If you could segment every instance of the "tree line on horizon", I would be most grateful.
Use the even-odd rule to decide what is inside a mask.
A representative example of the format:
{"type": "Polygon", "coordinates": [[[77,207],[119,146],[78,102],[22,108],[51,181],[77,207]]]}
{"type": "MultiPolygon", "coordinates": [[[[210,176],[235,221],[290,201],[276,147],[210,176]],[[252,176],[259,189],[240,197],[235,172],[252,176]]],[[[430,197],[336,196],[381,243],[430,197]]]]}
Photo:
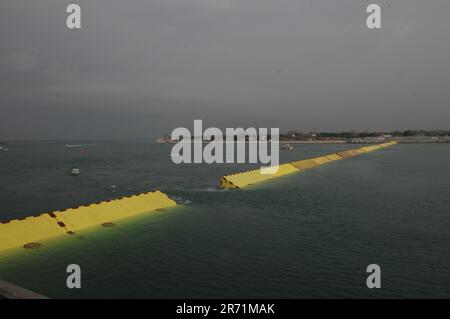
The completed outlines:
{"type": "Polygon", "coordinates": [[[423,136],[437,136],[439,137],[450,136],[450,130],[406,130],[402,131],[398,130],[392,131],[384,131],[378,132],[372,131],[356,132],[358,131],[335,132],[306,132],[290,131],[284,134],[280,134],[280,138],[285,139],[303,139],[301,138],[310,139],[318,139],[322,138],[326,139],[335,138],[340,138],[349,139],[356,138],[379,137],[400,137],[423,136]]]}

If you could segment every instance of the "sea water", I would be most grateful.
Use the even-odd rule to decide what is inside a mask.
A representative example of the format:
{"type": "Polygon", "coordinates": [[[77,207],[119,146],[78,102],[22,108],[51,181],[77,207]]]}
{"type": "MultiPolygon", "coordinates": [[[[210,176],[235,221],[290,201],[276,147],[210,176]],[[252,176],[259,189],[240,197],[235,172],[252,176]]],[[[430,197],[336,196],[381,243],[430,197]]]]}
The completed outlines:
{"type": "MultiPolygon", "coordinates": [[[[0,278],[51,297],[68,298],[134,298],[247,298],[356,297],[450,297],[450,145],[403,144],[335,162],[242,190],[220,190],[218,186],[221,175],[248,169],[248,165],[235,164],[207,165],[174,165],[170,159],[171,145],[139,142],[91,142],[70,149],[60,142],[8,144],[9,152],[0,153],[0,220],[22,217],[158,189],[168,194],[180,204],[179,208],[140,216],[117,222],[114,227],[89,229],[73,237],[43,241],[43,246],[34,250],[16,249],[0,256],[0,278]],[[82,270],[82,289],[68,289],[66,285],[66,269],[69,264],[79,264],[82,270]],[[366,285],[366,266],[377,263],[381,268],[382,289],[368,289],[366,285]],[[73,165],[81,169],[80,177],[72,177],[68,173],[73,165]]],[[[354,145],[299,145],[291,151],[280,151],[281,163],[358,147],[354,145]]]]}

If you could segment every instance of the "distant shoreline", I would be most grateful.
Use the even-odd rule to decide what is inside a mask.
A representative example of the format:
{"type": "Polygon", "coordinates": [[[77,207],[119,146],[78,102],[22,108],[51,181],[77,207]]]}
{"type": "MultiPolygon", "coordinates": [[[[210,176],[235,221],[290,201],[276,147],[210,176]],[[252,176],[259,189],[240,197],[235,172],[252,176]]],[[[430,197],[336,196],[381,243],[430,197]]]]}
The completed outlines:
{"type": "MultiPolygon", "coordinates": [[[[378,144],[391,141],[394,141],[401,144],[449,144],[450,140],[438,141],[440,140],[432,141],[405,141],[394,139],[389,140],[373,141],[360,141],[356,142],[341,140],[309,141],[291,141],[285,140],[279,141],[279,144],[378,144]]],[[[175,144],[184,141],[155,141],[155,143],[164,144],[175,144]]],[[[249,141],[223,141],[223,143],[245,143],[249,143],[249,141]]],[[[186,141],[183,143],[199,143],[196,141],[186,141]]],[[[211,141],[202,141],[201,144],[213,142],[211,141]]]]}

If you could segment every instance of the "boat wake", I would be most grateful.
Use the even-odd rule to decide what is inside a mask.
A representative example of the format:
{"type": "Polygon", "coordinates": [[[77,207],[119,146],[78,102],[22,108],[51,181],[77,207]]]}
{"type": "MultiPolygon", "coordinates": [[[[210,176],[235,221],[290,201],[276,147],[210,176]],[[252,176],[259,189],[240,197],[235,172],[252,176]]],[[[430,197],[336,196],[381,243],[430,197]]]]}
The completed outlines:
{"type": "Polygon", "coordinates": [[[97,145],[99,144],[65,144],[64,147],[70,148],[77,147],[92,146],[97,145]]]}
{"type": "Polygon", "coordinates": [[[192,202],[192,201],[182,198],[184,197],[178,196],[171,196],[171,197],[176,203],[182,205],[186,205],[184,206],[191,204],[192,202]]]}

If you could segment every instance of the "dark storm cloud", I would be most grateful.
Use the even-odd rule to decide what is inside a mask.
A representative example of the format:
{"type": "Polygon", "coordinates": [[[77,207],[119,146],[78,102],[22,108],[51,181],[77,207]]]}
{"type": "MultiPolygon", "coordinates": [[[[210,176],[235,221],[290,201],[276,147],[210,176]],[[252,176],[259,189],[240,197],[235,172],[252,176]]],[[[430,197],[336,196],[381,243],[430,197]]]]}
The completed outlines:
{"type": "Polygon", "coordinates": [[[450,117],[450,83],[450,3],[446,0],[422,1],[391,0],[373,1],[382,7],[382,30],[367,30],[365,25],[367,1],[296,0],[115,0],[73,1],[82,7],[82,30],[68,30],[65,25],[67,1],[47,0],[3,0],[0,5],[0,139],[65,138],[122,138],[155,136],[181,125],[190,127],[194,118],[205,119],[205,125],[225,126],[277,126],[281,129],[320,130],[435,128],[447,128],[450,117]]]}

